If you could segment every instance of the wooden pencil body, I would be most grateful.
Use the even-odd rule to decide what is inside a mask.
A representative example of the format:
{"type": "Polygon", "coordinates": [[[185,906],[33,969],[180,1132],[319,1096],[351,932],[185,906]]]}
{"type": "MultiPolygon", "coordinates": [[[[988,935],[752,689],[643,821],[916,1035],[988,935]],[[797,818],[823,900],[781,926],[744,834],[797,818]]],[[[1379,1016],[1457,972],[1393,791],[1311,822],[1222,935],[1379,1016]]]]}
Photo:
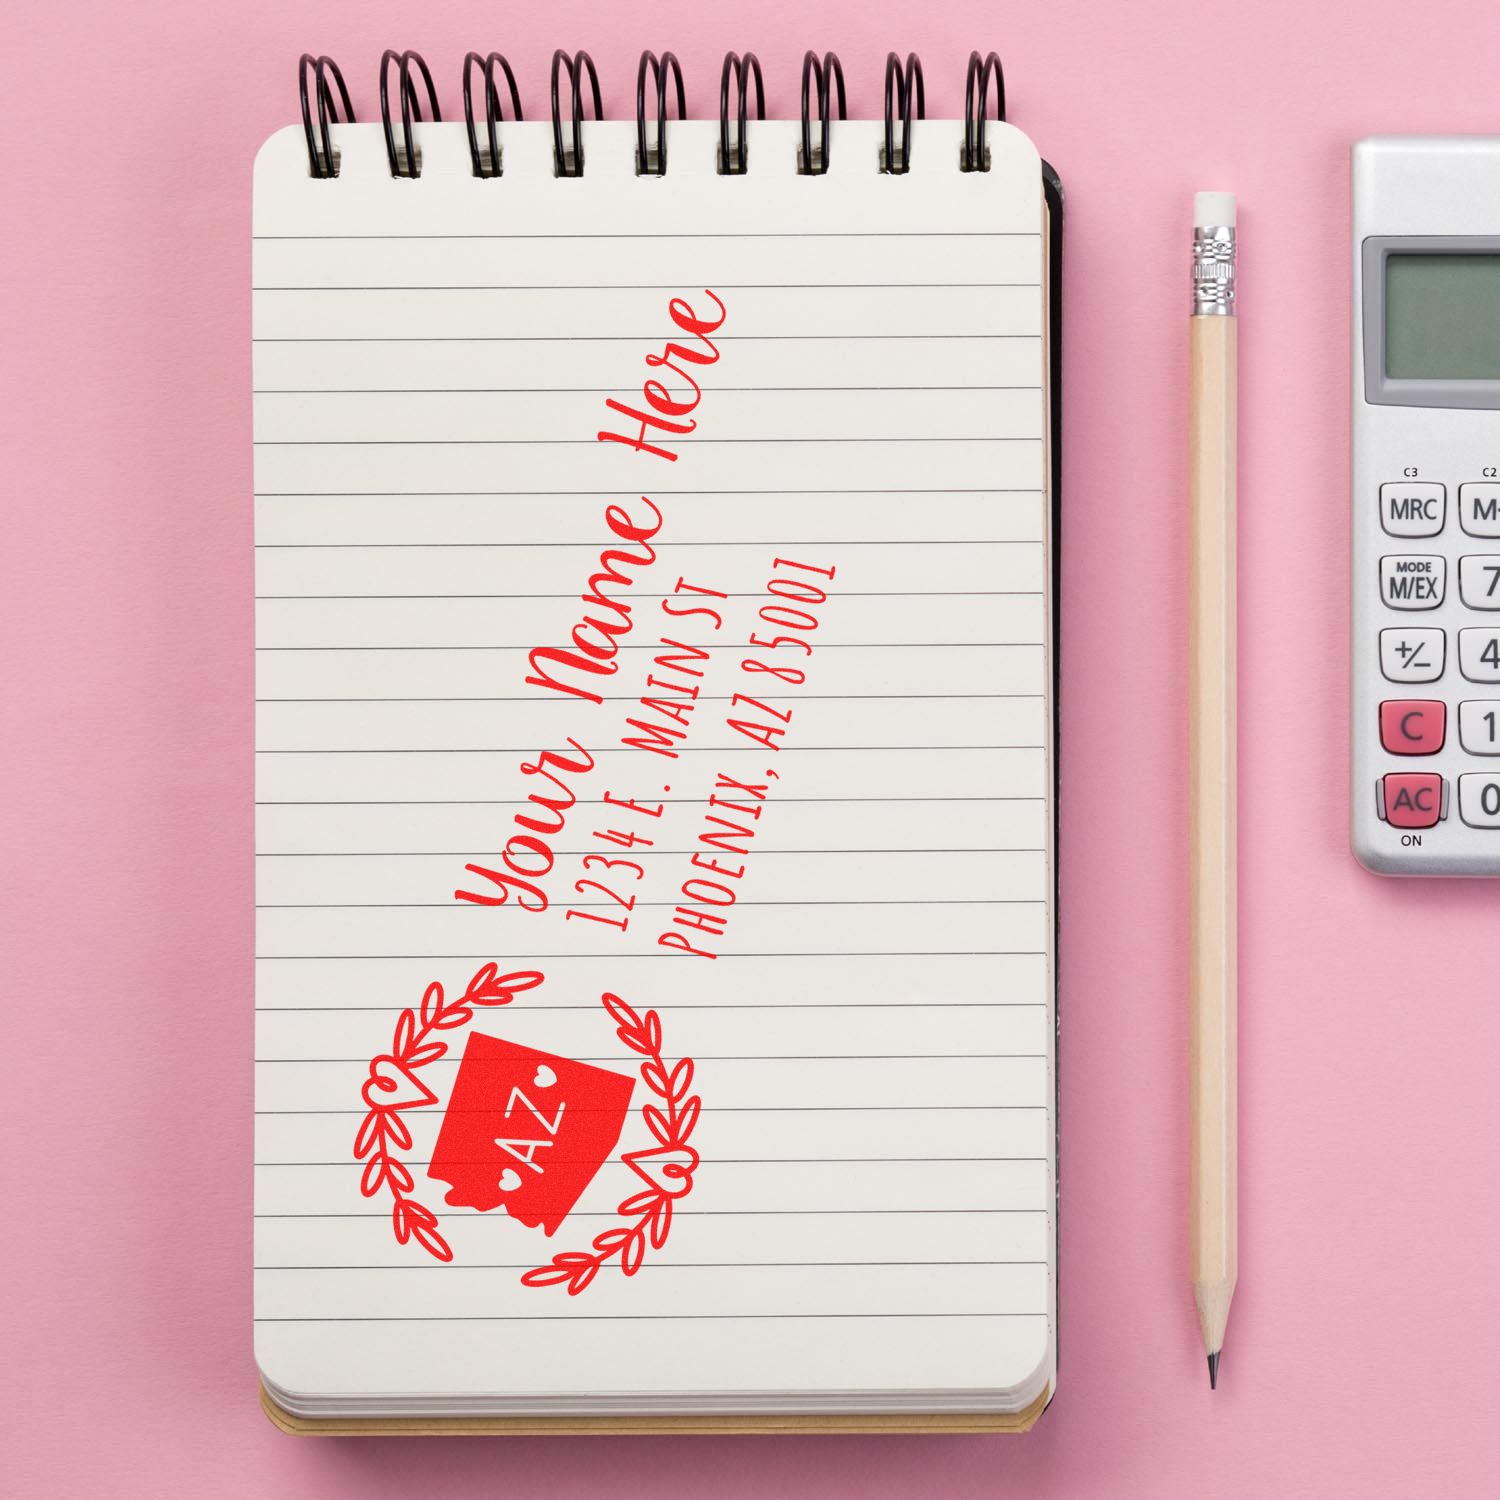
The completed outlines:
{"type": "Polygon", "coordinates": [[[1236,593],[1235,589],[1236,351],[1237,323],[1233,317],[1197,316],[1190,321],[1192,401],[1190,458],[1192,519],[1190,677],[1191,958],[1191,1194],[1192,1278],[1207,1350],[1219,1350],[1237,1273],[1236,1032],[1236,593]]]}

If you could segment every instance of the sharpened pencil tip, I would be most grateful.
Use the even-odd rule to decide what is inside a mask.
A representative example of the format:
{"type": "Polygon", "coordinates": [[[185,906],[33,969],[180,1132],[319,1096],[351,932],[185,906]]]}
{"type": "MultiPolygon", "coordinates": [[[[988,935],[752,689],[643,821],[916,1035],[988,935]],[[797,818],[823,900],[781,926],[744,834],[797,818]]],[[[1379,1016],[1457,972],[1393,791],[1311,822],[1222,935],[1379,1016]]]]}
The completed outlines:
{"type": "Polygon", "coordinates": [[[1211,1389],[1216,1389],[1218,1369],[1221,1350],[1207,1354],[1207,1360],[1211,1389]]]}

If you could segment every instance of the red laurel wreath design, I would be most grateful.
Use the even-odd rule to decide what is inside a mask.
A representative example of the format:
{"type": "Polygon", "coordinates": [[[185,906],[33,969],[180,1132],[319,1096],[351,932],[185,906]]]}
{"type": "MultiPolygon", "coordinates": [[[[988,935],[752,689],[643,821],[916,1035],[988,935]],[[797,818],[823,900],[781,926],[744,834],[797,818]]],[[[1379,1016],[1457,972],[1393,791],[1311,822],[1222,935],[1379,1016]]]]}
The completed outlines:
{"type": "Polygon", "coordinates": [[[436,1102],[437,1095],[416,1077],[417,1071],[447,1054],[447,1042],[429,1039],[434,1032],[456,1028],[472,1020],[475,1007],[498,1007],[511,1003],[516,994],[541,984],[544,976],[535,970],[498,975],[498,965],[491,961],[474,975],[460,998],[447,1002],[440,981],[428,985],[418,1010],[404,1009],[396,1024],[391,1050],[374,1058],[361,1093],[368,1110],[354,1141],[354,1157],[366,1161],[361,1180],[361,1193],[371,1199],[385,1187],[392,1197],[392,1222],[397,1241],[403,1245],[413,1238],[435,1258],[449,1263],[454,1252],[439,1231],[439,1217],[411,1195],[416,1183],[410,1170],[395,1152],[412,1148],[413,1137],[401,1114],[436,1102]],[[399,1096],[381,1101],[380,1094],[399,1096]]]}
{"type": "Polygon", "coordinates": [[[687,1094],[695,1071],[692,1059],[683,1057],[670,1071],[661,1053],[662,1035],[658,1012],[649,1009],[643,1017],[616,995],[604,993],[600,1001],[617,1024],[617,1036],[629,1048],[647,1059],[640,1066],[641,1081],[665,1106],[645,1105],[642,1116],[661,1149],[643,1153],[626,1153],[622,1158],[650,1186],[619,1203],[616,1212],[635,1221],[616,1225],[593,1238],[591,1251],[559,1251],[548,1265],[531,1269],[520,1278],[524,1286],[543,1287],[566,1283],[569,1296],[580,1294],[607,1262],[617,1257],[624,1275],[633,1276],[643,1263],[647,1239],[655,1250],[667,1243],[675,1201],[691,1192],[693,1175],[700,1158],[689,1142],[701,1111],[700,1096],[687,1094]],[[642,1170],[633,1159],[675,1153],[677,1158],[664,1164],[655,1177],[642,1170]]]}

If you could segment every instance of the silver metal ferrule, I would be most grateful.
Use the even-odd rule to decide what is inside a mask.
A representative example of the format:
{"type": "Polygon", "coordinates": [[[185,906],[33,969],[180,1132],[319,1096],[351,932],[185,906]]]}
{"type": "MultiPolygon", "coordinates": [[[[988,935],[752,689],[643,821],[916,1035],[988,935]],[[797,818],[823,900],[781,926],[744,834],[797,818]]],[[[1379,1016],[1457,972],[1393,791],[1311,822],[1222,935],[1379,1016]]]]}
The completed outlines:
{"type": "Polygon", "coordinates": [[[1235,311],[1236,285],[1236,232],[1233,226],[1211,226],[1194,228],[1192,268],[1192,310],[1194,316],[1233,316],[1235,311]]]}

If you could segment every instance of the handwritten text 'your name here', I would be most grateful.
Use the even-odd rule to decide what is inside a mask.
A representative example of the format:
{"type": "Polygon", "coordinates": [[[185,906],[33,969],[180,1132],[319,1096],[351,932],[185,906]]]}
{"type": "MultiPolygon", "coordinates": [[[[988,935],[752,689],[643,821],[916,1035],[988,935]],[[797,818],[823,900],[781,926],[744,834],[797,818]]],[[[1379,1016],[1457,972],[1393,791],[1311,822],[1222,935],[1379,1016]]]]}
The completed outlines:
{"type": "MultiPolygon", "coordinates": [[[[540,645],[529,650],[526,685],[598,707],[604,704],[603,690],[618,670],[620,645],[637,624],[629,591],[659,560],[655,543],[667,522],[661,507],[643,494],[638,505],[607,505],[602,519],[611,538],[580,596],[585,610],[565,645],[540,645]]],[[[806,662],[836,568],[776,556],[730,692],[724,725],[748,744],[779,752],[794,712],[773,702],[776,691],[806,682],[806,662]]],[[[656,942],[666,950],[713,960],[725,933],[776,769],[757,774],[716,771],[689,868],[674,880],[677,903],[656,942]]],[[[680,576],[659,595],[665,630],[617,743],[649,755],[675,761],[691,730],[712,658],[698,636],[724,630],[728,593],[680,576]]],[[[454,891],[459,901],[543,912],[554,904],[546,889],[558,859],[556,843],[579,800],[579,785],[596,767],[595,755],[571,735],[564,750],[545,749],[518,767],[536,783],[493,864],[469,863],[465,869],[489,884],[484,889],[454,891]]],[[[726,304],[706,289],[713,311],[705,317],[679,296],[667,308],[676,332],[658,353],[648,353],[640,407],[609,398],[610,426],[596,437],[659,462],[677,463],[676,445],[694,431],[703,389],[697,377],[722,356],[712,337],[727,320],[726,304]]],[[[608,820],[626,825],[593,830],[592,838],[609,848],[586,854],[564,920],[593,923],[623,933],[628,931],[646,866],[617,852],[650,848],[667,804],[605,788],[599,796],[608,820]]]]}

